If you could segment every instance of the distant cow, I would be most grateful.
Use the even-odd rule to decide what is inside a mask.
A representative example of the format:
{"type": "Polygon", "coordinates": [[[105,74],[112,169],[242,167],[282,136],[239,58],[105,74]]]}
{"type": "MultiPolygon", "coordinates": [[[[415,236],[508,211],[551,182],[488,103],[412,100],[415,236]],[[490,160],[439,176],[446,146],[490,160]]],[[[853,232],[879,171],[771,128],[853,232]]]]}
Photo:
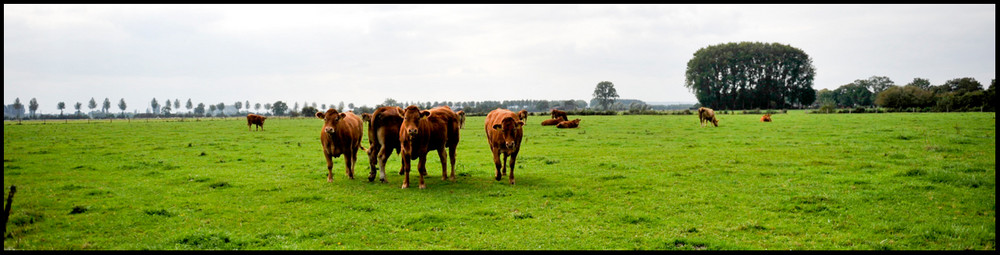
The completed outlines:
{"type": "Polygon", "coordinates": [[[706,122],[710,122],[716,127],[718,127],[718,120],[715,115],[713,110],[709,108],[701,107],[698,110],[699,117],[700,121],[702,127],[706,126],[706,122]]]}
{"type": "Polygon", "coordinates": [[[364,123],[366,123],[370,124],[372,118],[372,114],[366,113],[362,113],[361,118],[364,123]]]}
{"type": "Polygon", "coordinates": [[[517,112],[517,115],[521,121],[527,121],[528,116],[529,114],[527,110],[519,110],[521,111],[517,112]]]}
{"type": "Polygon", "coordinates": [[[771,114],[766,114],[762,116],[760,120],[762,122],[771,122],[771,114]]]}
{"type": "Polygon", "coordinates": [[[563,121],[566,121],[566,118],[561,116],[559,118],[555,119],[548,119],[541,122],[541,125],[544,126],[556,125],[563,121]]]}
{"type": "Polygon", "coordinates": [[[381,182],[386,183],[385,163],[388,158],[395,149],[397,155],[400,151],[400,146],[399,131],[403,121],[403,109],[396,106],[386,106],[376,109],[373,114],[363,113],[363,116],[368,116],[368,124],[369,148],[367,152],[369,157],[370,173],[368,178],[370,182],[374,181],[377,169],[379,172],[378,176],[381,182]]]}
{"type": "Polygon", "coordinates": [[[559,110],[555,109],[552,109],[551,112],[551,118],[554,119],[559,119],[559,117],[562,117],[562,119],[567,120],[568,120],[568,116],[566,112],[564,111],[559,110]]]}
{"type": "Polygon", "coordinates": [[[263,124],[266,119],[266,117],[260,115],[254,114],[249,114],[248,113],[247,118],[248,131],[251,131],[251,127],[256,124],[257,130],[259,130],[263,129],[263,124]]]}
{"type": "Polygon", "coordinates": [[[571,121],[563,121],[557,124],[557,128],[575,128],[579,126],[580,119],[575,119],[571,121]]]}
{"type": "Polygon", "coordinates": [[[510,159],[509,163],[510,169],[509,181],[511,185],[515,184],[514,172],[517,155],[522,141],[524,121],[518,119],[517,114],[505,109],[497,109],[492,111],[486,116],[485,127],[488,142],[490,146],[493,156],[493,160],[496,168],[495,177],[497,181],[501,180],[502,175],[506,175],[508,162],[508,155],[510,159]],[[502,152],[503,156],[503,162],[501,162],[499,156],[502,152]]]}
{"type": "Polygon", "coordinates": [[[317,117],[324,120],[324,124],[322,129],[320,138],[327,164],[328,174],[328,182],[333,182],[332,165],[332,157],[338,157],[342,154],[345,155],[346,173],[350,179],[354,179],[354,166],[357,160],[357,150],[362,149],[361,142],[363,132],[361,119],[352,112],[340,113],[334,109],[329,109],[325,112],[316,112],[317,117]]]}
{"type": "Polygon", "coordinates": [[[417,106],[411,105],[406,108],[403,113],[403,122],[399,130],[400,148],[400,154],[402,158],[402,169],[400,174],[406,174],[401,188],[409,188],[409,175],[411,168],[410,160],[418,159],[419,185],[421,189],[425,188],[424,179],[426,172],[426,154],[432,150],[437,150],[442,164],[442,180],[448,180],[447,168],[447,161],[445,161],[445,148],[449,149],[451,168],[451,180],[455,180],[455,174],[454,169],[457,145],[459,140],[459,116],[447,106],[443,106],[421,111],[417,106]]]}
{"type": "Polygon", "coordinates": [[[459,127],[460,129],[464,129],[464,123],[466,119],[466,116],[464,110],[460,110],[456,112],[459,118],[459,127]]]}

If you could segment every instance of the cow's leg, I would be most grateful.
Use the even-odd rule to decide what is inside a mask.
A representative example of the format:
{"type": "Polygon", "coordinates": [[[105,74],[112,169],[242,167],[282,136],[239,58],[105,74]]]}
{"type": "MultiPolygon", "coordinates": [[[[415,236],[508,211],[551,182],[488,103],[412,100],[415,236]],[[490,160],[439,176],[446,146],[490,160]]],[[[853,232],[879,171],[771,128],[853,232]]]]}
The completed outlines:
{"type": "Polygon", "coordinates": [[[514,185],[515,183],[515,179],[514,175],[517,153],[515,152],[510,155],[510,164],[509,162],[510,170],[509,181],[511,185],[514,185]]]}
{"type": "Polygon", "coordinates": [[[424,176],[428,175],[427,174],[426,169],[426,152],[424,155],[420,156],[418,161],[419,181],[419,187],[420,189],[424,189],[426,188],[424,180],[424,176]]]}
{"type": "Polygon", "coordinates": [[[408,156],[402,153],[401,154],[402,164],[400,172],[401,175],[405,175],[402,186],[400,187],[404,189],[409,187],[409,177],[410,161],[408,156]]]}
{"type": "Polygon", "coordinates": [[[449,157],[451,166],[451,170],[450,179],[453,181],[457,180],[456,179],[455,172],[456,152],[457,143],[455,146],[449,147],[449,157]]]}
{"type": "Polygon", "coordinates": [[[442,148],[437,150],[442,167],[442,178],[443,182],[448,180],[447,161],[444,148],[442,148]]]}
{"type": "Polygon", "coordinates": [[[386,177],[385,166],[387,160],[391,153],[392,152],[388,150],[386,146],[382,146],[379,151],[378,154],[379,174],[379,178],[380,182],[385,183],[387,183],[386,177]]]}
{"type": "Polygon", "coordinates": [[[496,148],[492,148],[493,160],[495,164],[495,180],[499,181],[500,179],[501,181],[502,176],[501,172],[502,164],[499,157],[499,153],[497,149],[496,148]]]}
{"type": "Polygon", "coordinates": [[[349,178],[353,180],[354,178],[354,168],[353,170],[354,163],[356,159],[356,149],[350,149],[350,150],[344,153],[344,158],[346,167],[345,170],[349,178]]]}
{"type": "Polygon", "coordinates": [[[368,178],[369,182],[373,182],[375,178],[378,169],[378,165],[379,161],[377,159],[380,155],[380,145],[376,143],[372,143],[369,149],[366,153],[369,158],[370,173],[368,178]]]}
{"type": "Polygon", "coordinates": [[[252,124],[248,123],[248,131],[252,131],[251,128],[252,124]]]}
{"type": "Polygon", "coordinates": [[[507,167],[508,154],[505,152],[503,152],[502,171],[502,175],[507,175],[507,167]]]}
{"type": "Polygon", "coordinates": [[[327,177],[328,182],[332,182],[333,180],[332,168],[333,166],[332,159],[332,155],[328,153],[325,153],[324,155],[326,159],[327,163],[328,175],[328,179],[327,177]]]}

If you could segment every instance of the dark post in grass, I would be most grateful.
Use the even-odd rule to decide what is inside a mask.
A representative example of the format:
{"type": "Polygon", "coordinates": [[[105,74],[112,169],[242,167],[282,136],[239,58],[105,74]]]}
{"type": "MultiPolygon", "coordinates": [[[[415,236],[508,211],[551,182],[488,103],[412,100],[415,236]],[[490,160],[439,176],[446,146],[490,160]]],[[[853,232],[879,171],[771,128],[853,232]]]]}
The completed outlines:
{"type": "Polygon", "coordinates": [[[9,217],[12,202],[12,198],[16,192],[16,186],[12,185],[11,185],[7,200],[6,201],[3,218],[4,228],[4,235],[3,239],[5,242],[6,234],[6,228],[9,217]]]}

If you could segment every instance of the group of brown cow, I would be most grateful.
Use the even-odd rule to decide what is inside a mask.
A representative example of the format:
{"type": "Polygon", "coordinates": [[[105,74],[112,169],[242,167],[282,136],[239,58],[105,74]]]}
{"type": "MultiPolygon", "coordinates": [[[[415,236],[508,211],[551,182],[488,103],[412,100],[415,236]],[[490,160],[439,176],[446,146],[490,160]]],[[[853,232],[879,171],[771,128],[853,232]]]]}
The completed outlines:
{"type": "MultiPolygon", "coordinates": [[[[426,164],[427,152],[437,151],[442,167],[442,180],[455,180],[455,155],[460,136],[459,132],[464,127],[465,115],[463,111],[453,111],[447,106],[441,106],[426,110],[422,110],[412,105],[404,109],[397,106],[380,107],[370,114],[364,112],[360,118],[351,111],[341,113],[334,109],[316,113],[317,118],[323,119],[324,123],[320,136],[328,171],[327,182],[333,182],[333,158],[345,155],[345,173],[350,179],[354,179],[354,167],[359,149],[367,152],[371,169],[367,180],[374,181],[377,171],[380,182],[386,183],[385,165],[388,158],[394,151],[402,157],[402,164],[398,175],[406,175],[401,188],[409,188],[410,160],[418,159],[419,185],[421,189],[425,188],[426,164]],[[361,145],[361,137],[363,133],[363,122],[368,123],[369,148],[365,149],[361,145]],[[449,176],[448,165],[450,160],[451,171],[449,176]],[[449,161],[445,161],[446,155],[446,148],[449,161]]],[[[496,170],[494,176],[497,181],[508,175],[510,184],[515,184],[514,171],[517,157],[523,135],[523,126],[529,114],[525,109],[516,113],[499,108],[492,111],[486,116],[484,127],[493,156],[496,170]],[[511,174],[507,175],[507,164],[511,174]],[[499,160],[502,153],[503,161],[499,160]]],[[[559,128],[577,128],[581,119],[568,120],[567,112],[552,109],[551,118],[542,122],[542,126],[555,125],[559,128]]],[[[709,123],[718,126],[718,121],[712,109],[702,107],[697,110],[702,127],[709,123]]],[[[248,131],[253,124],[260,130],[266,117],[254,114],[247,114],[248,131]]],[[[770,122],[770,114],[761,117],[761,121],[770,122]]]]}
{"type": "Polygon", "coordinates": [[[553,109],[551,112],[551,118],[543,121],[540,125],[545,126],[556,125],[557,128],[575,128],[579,126],[580,119],[578,118],[571,121],[568,120],[568,116],[566,112],[561,110],[553,109]]]}

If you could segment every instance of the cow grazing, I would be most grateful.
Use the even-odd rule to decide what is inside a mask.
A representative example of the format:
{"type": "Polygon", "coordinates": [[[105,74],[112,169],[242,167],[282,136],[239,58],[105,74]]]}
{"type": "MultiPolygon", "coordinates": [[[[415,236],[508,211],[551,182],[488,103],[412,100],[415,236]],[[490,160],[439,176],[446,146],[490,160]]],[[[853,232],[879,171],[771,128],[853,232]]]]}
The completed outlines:
{"type": "Polygon", "coordinates": [[[372,183],[376,175],[376,171],[379,171],[378,177],[382,183],[386,183],[385,163],[394,149],[397,154],[400,152],[400,146],[399,131],[403,121],[403,109],[396,106],[385,106],[377,109],[372,114],[364,113],[363,116],[368,116],[369,120],[368,133],[370,146],[367,152],[371,169],[368,179],[372,183]]]}
{"type": "Polygon", "coordinates": [[[527,110],[521,110],[517,112],[517,115],[521,121],[527,121],[528,116],[529,114],[527,110]]]}
{"type": "Polygon", "coordinates": [[[507,169],[506,164],[510,166],[510,170],[509,181],[511,185],[515,184],[514,172],[517,155],[522,141],[524,121],[520,120],[517,114],[505,109],[495,109],[486,116],[485,127],[488,142],[493,155],[493,159],[496,168],[495,177],[497,181],[501,180],[502,176],[507,174],[507,169]],[[499,154],[503,154],[503,162],[500,162],[499,154]],[[510,160],[508,164],[508,155],[510,160]]]}
{"type": "Polygon", "coordinates": [[[760,120],[762,122],[769,122],[773,121],[771,119],[771,114],[766,114],[762,116],[760,120]]]}
{"type": "Polygon", "coordinates": [[[344,155],[346,167],[345,172],[350,179],[354,179],[354,166],[357,160],[357,151],[362,148],[360,143],[363,135],[362,122],[360,118],[352,112],[339,113],[334,109],[329,109],[325,112],[317,112],[316,116],[324,121],[320,137],[324,155],[327,161],[328,177],[328,182],[333,182],[332,165],[333,167],[332,158],[344,155]]]}
{"type": "Polygon", "coordinates": [[[419,185],[421,189],[426,188],[424,181],[426,173],[426,156],[429,151],[437,150],[442,166],[442,180],[448,180],[447,163],[445,156],[445,147],[449,150],[451,166],[451,180],[455,180],[455,174],[454,169],[457,145],[459,140],[459,116],[447,106],[443,106],[421,111],[417,106],[410,105],[403,112],[403,122],[399,130],[400,148],[400,154],[402,158],[402,169],[400,173],[406,176],[401,188],[409,188],[409,175],[411,168],[410,160],[418,159],[419,185]]]}
{"type": "Polygon", "coordinates": [[[464,129],[464,123],[466,119],[466,116],[464,110],[460,110],[456,112],[459,118],[459,127],[460,129],[464,129]]]}
{"type": "Polygon", "coordinates": [[[557,124],[557,128],[577,128],[579,125],[580,119],[575,119],[571,121],[563,121],[557,124]]]}
{"type": "Polygon", "coordinates": [[[561,122],[566,121],[566,118],[561,116],[559,118],[555,119],[548,119],[541,122],[541,125],[544,126],[556,125],[560,123],[561,122]]]}
{"type": "Polygon", "coordinates": [[[259,130],[263,129],[263,124],[266,119],[266,117],[260,115],[254,114],[249,114],[248,113],[247,118],[248,131],[251,131],[251,127],[255,125],[257,126],[257,130],[259,130]]]}
{"type": "Polygon", "coordinates": [[[706,127],[706,122],[710,122],[712,124],[716,127],[718,127],[718,120],[715,115],[713,110],[709,108],[701,107],[698,109],[698,113],[700,121],[702,127],[706,127]]]}
{"type": "Polygon", "coordinates": [[[559,119],[561,116],[563,120],[568,120],[568,116],[566,112],[564,111],[559,110],[555,109],[552,109],[551,112],[551,118],[554,119],[559,119]]]}

